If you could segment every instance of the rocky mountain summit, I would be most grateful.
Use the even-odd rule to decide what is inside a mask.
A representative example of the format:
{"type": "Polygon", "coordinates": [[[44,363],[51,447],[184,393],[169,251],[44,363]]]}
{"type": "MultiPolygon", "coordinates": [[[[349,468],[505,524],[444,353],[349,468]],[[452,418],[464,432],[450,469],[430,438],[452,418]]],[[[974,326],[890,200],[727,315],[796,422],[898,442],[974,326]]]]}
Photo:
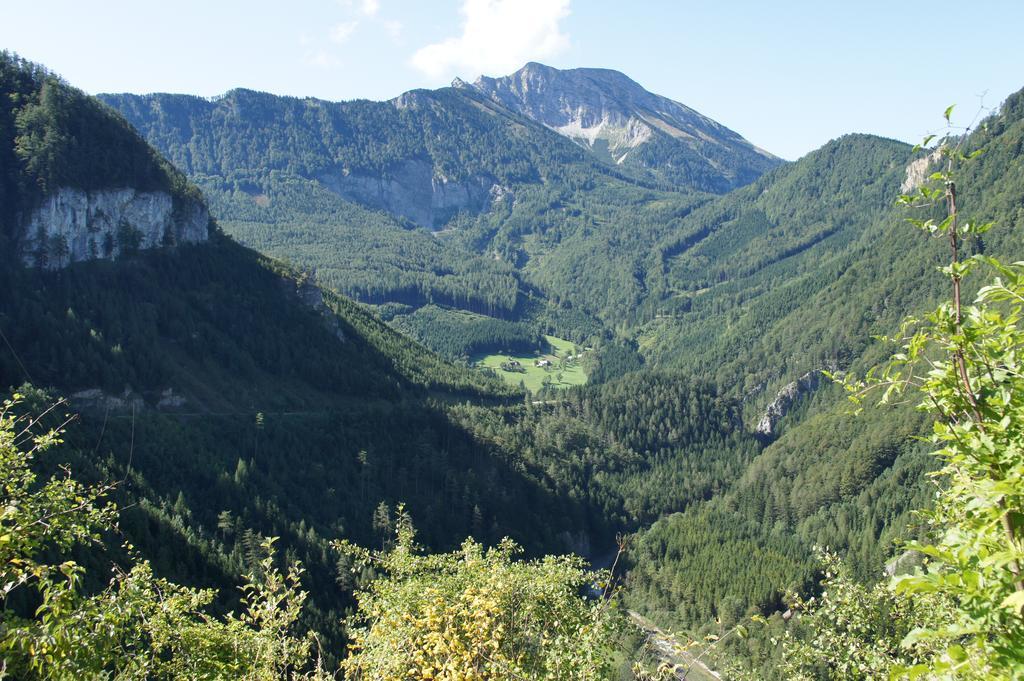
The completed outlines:
{"type": "Polygon", "coordinates": [[[735,132],[683,104],[649,92],[627,76],[615,70],[591,68],[561,70],[532,62],[513,74],[498,78],[482,76],[471,85],[460,79],[453,81],[453,87],[463,89],[473,88],[503,106],[528,117],[579,143],[607,161],[644,170],[656,178],[716,192],[723,192],[748,183],[782,161],[752,144],[735,132]]]}

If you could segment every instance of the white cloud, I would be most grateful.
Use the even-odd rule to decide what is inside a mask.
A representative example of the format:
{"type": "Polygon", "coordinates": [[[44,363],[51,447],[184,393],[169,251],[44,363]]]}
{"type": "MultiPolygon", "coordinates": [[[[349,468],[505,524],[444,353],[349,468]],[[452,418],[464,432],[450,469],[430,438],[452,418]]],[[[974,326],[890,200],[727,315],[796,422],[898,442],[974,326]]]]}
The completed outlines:
{"type": "Polygon", "coordinates": [[[461,12],[464,17],[462,35],[422,47],[412,55],[411,62],[414,67],[433,78],[451,75],[453,71],[465,68],[467,77],[482,74],[504,75],[520,67],[527,61],[542,59],[558,54],[569,46],[569,37],[560,31],[559,22],[569,14],[570,0],[464,0],[461,12]]]}
{"type": "Polygon", "coordinates": [[[307,51],[304,57],[307,64],[322,69],[335,69],[341,66],[340,60],[334,55],[325,50],[315,50],[307,51]]]}
{"type": "Polygon", "coordinates": [[[361,7],[361,11],[366,16],[375,16],[379,10],[379,0],[362,0],[361,7]]]}
{"type": "Polygon", "coordinates": [[[336,44],[343,44],[351,37],[358,25],[357,21],[340,22],[332,27],[329,32],[329,37],[332,42],[336,44]]]}
{"type": "Polygon", "coordinates": [[[397,41],[401,38],[404,28],[403,24],[398,21],[390,20],[384,22],[383,25],[386,32],[393,41],[397,41]]]}

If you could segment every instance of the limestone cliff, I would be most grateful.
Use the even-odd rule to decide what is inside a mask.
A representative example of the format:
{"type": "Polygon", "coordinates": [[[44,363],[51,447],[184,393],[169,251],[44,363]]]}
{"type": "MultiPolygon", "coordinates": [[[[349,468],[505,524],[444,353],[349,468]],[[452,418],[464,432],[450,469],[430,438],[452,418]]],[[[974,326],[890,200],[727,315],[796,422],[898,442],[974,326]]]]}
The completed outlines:
{"type": "Polygon", "coordinates": [[[924,184],[930,169],[941,157],[941,149],[936,149],[932,153],[914,160],[907,165],[905,173],[905,178],[900,188],[901,193],[906,194],[912,192],[924,184]]]}
{"type": "Polygon", "coordinates": [[[819,370],[813,370],[802,375],[799,379],[788,384],[781,389],[766,409],[756,428],[756,433],[764,437],[774,437],[777,433],[777,427],[780,422],[800,398],[815,391],[819,387],[823,373],[819,370]]]}
{"type": "Polygon", "coordinates": [[[205,241],[208,237],[209,215],[206,207],[199,201],[174,198],[165,191],[140,192],[130,188],[89,191],[65,187],[46,196],[40,205],[24,219],[20,249],[22,260],[26,265],[58,269],[75,262],[99,258],[117,258],[126,251],[205,241]]]}
{"type": "Polygon", "coordinates": [[[432,164],[426,161],[414,159],[397,162],[386,175],[377,175],[343,169],[321,174],[317,178],[324,186],[347,199],[372,208],[377,208],[408,219],[420,226],[432,228],[447,222],[455,213],[462,211],[479,212],[488,208],[495,193],[502,193],[504,188],[496,184],[494,179],[486,176],[474,176],[463,180],[455,181],[436,174],[432,164]]]}

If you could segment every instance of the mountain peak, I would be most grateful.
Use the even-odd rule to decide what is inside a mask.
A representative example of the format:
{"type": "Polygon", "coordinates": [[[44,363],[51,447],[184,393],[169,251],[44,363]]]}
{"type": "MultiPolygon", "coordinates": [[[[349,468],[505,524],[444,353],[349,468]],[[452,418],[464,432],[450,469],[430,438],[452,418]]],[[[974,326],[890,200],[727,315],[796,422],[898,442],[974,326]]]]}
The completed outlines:
{"type": "Polygon", "coordinates": [[[480,76],[471,86],[497,103],[535,120],[591,150],[605,161],[631,167],[658,179],[715,192],[722,192],[748,183],[782,161],[753,145],[737,133],[683,104],[649,92],[622,72],[600,68],[559,69],[536,62],[529,62],[513,74],[502,77],[480,76]]]}
{"type": "Polygon", "coordinates": [[[560,80],[574,83],[578,85],[588,81],[623,87],[631,87],[643,90],[641,86],[623,73],[612,69],[598,68],[585,68],[559,69],[537,62],[528,62],[521,68],[508,76],[495,78],[482,75],[472,84],[478,89],[490,87],[493,83],[501,81],[512,81],[520,83],[533,83],[538,86],[560,80]]]}

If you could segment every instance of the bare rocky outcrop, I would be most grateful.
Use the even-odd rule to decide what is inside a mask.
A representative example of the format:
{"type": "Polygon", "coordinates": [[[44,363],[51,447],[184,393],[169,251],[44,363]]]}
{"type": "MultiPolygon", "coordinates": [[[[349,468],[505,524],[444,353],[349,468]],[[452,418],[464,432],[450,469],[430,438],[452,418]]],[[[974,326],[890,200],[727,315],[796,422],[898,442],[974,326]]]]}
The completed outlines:
{"type": "Polygon", "coordinates": [[[492,177],[478,176],[455,180],[436,174],[431,163],[424,160],[406,160],[394,165],[386,174],[374,175],[350,171],[346,168],[322,174],[317,178],[327,188],[347,199],[366,206],[383,210],[408,219],[420,226],[433,228],[443,224],[459,211],[481,212],[489,207],[495,194],[503,195],[507,188],[500,188],[492,177]]]}
{"type": "Polygon", "coordinates": [[[208,237],[209,215],[206,207],[199,201],[175,200],[169,193],[161,191],[142,192],[129,188],[89,191],[66,187],[49,194],[24,222],[20,250],[25,265],[36,265],[51,269],[59,269],[75,262],[100,258],[116,258],[126,251],[205,241],[208,237]]]}
{"type": "Polygon", "coordinates": [[[116,395],[107,393],[99,388],[92,388],[72,393],[69,398],[71,405],[76,408],[91,411],[109,411],[116,412],[135,411],[144,409],[146,405],[142,397],[129,388],[125,388],[122,394],[116,395]]]}
{"type": "Polygon", "coordinates": [[[178,411],[188,406],[189,402],[184,396],[169,387],[156,394],[150,393],[148,400],[127,386],[121,394],[106,393],[102,388],[92,388],[78,391],[69,395],[69,401],[72,407],[84,411],[97,412],[128,413],[138,412],[151,407],[159,411],[178,411]]]}
{"type": "Polygon", "coordinates": [[[156,405],[158,410],[175,410],[183,408],[188,403],[185,397],[177,393],[171,388],[167,388],[161,393],[156,405]]]}
{"type": "Polygon", "coordinates": [[[816,369],[803,374],[800,378],[784,386],[777,394],[775,398],[766,409],[756,428],[756,434],[769,438],[776,436],[778,423],[787,415],[795,403],[802,397],[815,391],[819,387],[823,375],[822,371],[816,369]]]}
{"type": "Polygon", "coordinates": [[[574,532],[566,530],[558,534],[558,538],[568,552],[581,556],[592,556],[592,546],[589,534],[585,530],[581,530],[574,532]]]}
{"type": "Polygon", "coordinates": [[[923,564],[924,555],[917,551],[913,550],[907,550],[893,558],[885,564],[883,571],[884,576],[890,578],[897,576],[911,573],[923,564]]]}
{"type": "Polygon", "coordinates": [[[937,149],[929,155],[914,160],[909,163],[906,168],[905,178],[900,188],[901,193],[906,194],[912,192],[923,184],[927,176],[930,168],[941,156],[941,149],[937,149]]]}
{"type": "Polygon", "coordinates": [[[295,291],[302,303],[319,313],[328,329],[339,341],[346,342],[346,337],[337,316],[324,301],[323,292],[313,281],[306,280],[299,283],[295,291]]]}

